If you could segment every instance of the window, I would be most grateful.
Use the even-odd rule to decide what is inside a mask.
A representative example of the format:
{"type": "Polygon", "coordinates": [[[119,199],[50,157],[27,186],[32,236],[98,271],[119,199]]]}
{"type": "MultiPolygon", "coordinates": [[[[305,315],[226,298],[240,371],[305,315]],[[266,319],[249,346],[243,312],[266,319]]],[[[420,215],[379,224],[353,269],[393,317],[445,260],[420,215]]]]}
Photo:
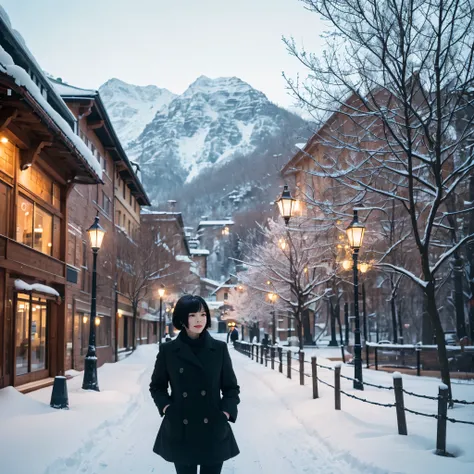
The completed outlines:
{"type": "Polygon", "coordinates": [[[102,208],[105,213],[105,214],[110,215],[111,209],[111,201],[105,193],[106,192],[102,191],[102,208]]]}
{"type": "Polygon", "coordinates": [[[132,225],[131,227],[131,222],[129,219],[128,224],[128,233],[130,237],[131,235],[131,231],[132,225]]]}
{"type": "Polygon", "coordinates": [[[22,375],[44,369],[46,368],[47,354],[46,342],[47,328],[47,300],[27,294],[17,294],[16,311],[16,375],[22,375]]]}
{"type": "Polygon", "coordinates": [[[81,290],[87,292],[88,290],[88,275],[87,268],[88,270],[87,263],[87,245],[86,241],[83,241],[82,246],[82,254],[81,275],[81,290]]]}
{"type": "Polygon", "coordinates": [[[10,143],[4,143],[6,144],[0,143],[0,170],[5,173],[11,177],[13,177],[14,173],[14,155],[15,147],[10,143]]]}
{"type": "Polygon", "coordinates": [[[109,346],[111,338],[111,317],[99,317],[100,324],[96,326],[96,345],[99,347],[109,346]]]}
{"type": "Polygon", "coordinates": [[[126,199],[126,184],[124,180],[123,185],[123,199],[126,199]]]}
{"type": "Polygon", "coordinates": [[[0,234],[7,236],[8,234],[9,215],[10,197],[10,188],[6,185],[0,182],[0,234]]]}
{"type": "Polygon", "coordinates": [[[107,160],[106,158],[101,156],[102,167],[105,174],[106,173],[107,175],[107,160]]]}
{"type": "Polygon", "coordinates": [[[90,142],[90,149],[93,155],[95,156],[96,148],[92,142],[90,142]]]}
{"type": "Polygon", "coordinates": [[[228,294],[226,291],[224,294],[224,300],[228,300],[228,294]]]}
{"type": "MultiPolygon", "coordinates": [[[[31,201],[19,194],[17,210],[17,219],[16,240],[39,251],[48,255],[52,255],[53,243],[53,216],[31,201]]],[[[59,233],[56,237],[58,247],[59,245],[59,233]]],[[[60,234],[60,226],[58,228],[60,234]]]]}
{"type": "Polygon", "coordinates": [[[121,212],[122,211],[118,210],[116,212],[116,219],[115,217],[116,224],[120,226],[121,222],[121,212]]]}
{"type": "Polygon", "coordinates": [[[122,226],[125,231],[126,225],[126,216],[124,213],[123,218],[123,224],[122,226]]]}

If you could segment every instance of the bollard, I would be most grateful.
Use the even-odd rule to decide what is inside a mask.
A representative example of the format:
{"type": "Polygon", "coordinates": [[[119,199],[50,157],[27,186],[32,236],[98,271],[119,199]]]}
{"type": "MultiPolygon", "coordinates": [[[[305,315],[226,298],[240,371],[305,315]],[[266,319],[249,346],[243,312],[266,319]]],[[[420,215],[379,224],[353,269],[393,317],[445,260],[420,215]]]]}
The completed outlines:
{"type": "Polygon", "coordinates": [[[264,354],[265,350],[265,346],[261,346],[260,349],[260,364],[263,365],[264,354]]]}
{"type": "Polygon", "coordinates": [[[291,352],[289,349],[287,352],[287,378],[291,379],[291,352]]]}
{"type": "Polygon", "coordinates": [[[305,379],[304,368],[304,351],[300,351],[299,354],[299,362],[300,380],[300,385],[304,385],[305,384],[304,377],[305,379]]]}
{"type": "Polygon", "coordinates": [[[68,396],[67,385],[65,376],[56,376],[54,380],[53,389],[50,402],[50,407],[58,409],[69,409],[68,400],[68,396]]]}
{"type": "Polygon", "coordinates": [[[275,353],[275,349],[273,345],[271,348],[271,369],[274,370],[274,365],[275,353]]]}
{"type": "Polygon", "coordinates": [[[279,366],[279,371],[281,374],[283,370],[282,353],[283,349],[280,347],[278,347],[279,366]]]}
{"type": "Polygon", "coordinates": [[[258,364],[259,358],[259,347],[257,344],[256,349],[256,357],[255,359],[258,364]]]}
{"type": "Polygon", "coordinates": [[[335,366],[335,372],[334,370],[335,376],[334,384],[335,390],[335,409],[337,410],[341,410],[341,391],[340,393],[341,387],[340,380],[341,380],[340,376],[341,372],[341,365],[339,364],[335,366]]]}
{"type": "Polygon", "coordinates": [[[374,359],[375,369],[377,372],[378,368],[378,349],[376,346],[374,349],[374,359]]]}
{"type": "Polygon", "coordinates": [[[394,372],[393,375],[394,390],[395,396],[396,410],[398,430],[399,435],[407,435],[407,430],[406,415],[404,405],[404,401],[403,384],[402,375],[398,372],[394,372]]]}
{"type": "Polygon", "coordinates": [[[312,375],[313,395],[313,399],[315,399],[319,398],[318,388],[317,371],[317,359],[314,355],[311,359],[312,371],[312,375]]]}
{"type": "Polygon", "coordinates": [[[449,395],[449,391],[448,387],[444,384],[440,384],[439,388],[438,403],[437,435],[436,448],[435,454],[442,456],[449,457],[453,456],[446,451],[447,422],[448,399],[449,395]]]}

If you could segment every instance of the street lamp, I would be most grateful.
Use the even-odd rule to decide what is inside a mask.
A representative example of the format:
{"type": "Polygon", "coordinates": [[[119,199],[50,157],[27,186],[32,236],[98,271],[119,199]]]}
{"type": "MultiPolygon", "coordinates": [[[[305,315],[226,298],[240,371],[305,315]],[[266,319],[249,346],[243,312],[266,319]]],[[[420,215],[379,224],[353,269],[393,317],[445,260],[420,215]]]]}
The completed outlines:
{"type": "Polygon", "coordinates": [[[106,231],[99,225],[99,216],[97,215],[93,224],[87,231],[90,241],[93,257],[92,285],[91,296],[91,311],[89,323],[89,341],[88,350],[85,359],[83,383],[82,388],[88,390],[92,390],[99,391],[97,375],[96,337],[96,310],[97,288],[97,256],[98,252],[101,247],[106,231]]]}
{"type": "Polygon", "coordinates": [[[288,185],[284,185],[284,188],[281,196],[277,199],[276,204],[278,205],[279,211],[284,220],[286,225],[288,225],[290,218],[296,214],[294,214],[298,206],[297,200],[292,197],[288,187],[288,185]]]}
{"type": "Polygon", "coordinates": [[[363,381],[362,367],[361,346],[360,322],[359,313],[359,308],[358,301],[359,297],[358,292],[358,259],[359,251],[362,245],[365,231],[365,226],[358,221],[358,217],[357,210],[354,210],[353,220],[346,230],[350,245],[353,251],[353,266],[354,288],[354,302],[355,324],[355,329],[354,334],[355,338],[354,351],[354,389],[364,390],[363,381]]]}
{"type": "Polygon", "coordinates": [[[159,329],[159,346],[161,346],[162,338],[162,303],[163,297],[165,293],[165,289],[163,288],[159,288],[158,291],[159,296],[160,300],[160,304],[159,329]]]}
{"type": "Polygon", "coordinates": [[[268,298],[272,305],[272,343],[275,344],[276,342],[276,318],[275,313],[274,304],[277,298],[278,297],[276,293],[271,292],[268,294],[268,298]]]}

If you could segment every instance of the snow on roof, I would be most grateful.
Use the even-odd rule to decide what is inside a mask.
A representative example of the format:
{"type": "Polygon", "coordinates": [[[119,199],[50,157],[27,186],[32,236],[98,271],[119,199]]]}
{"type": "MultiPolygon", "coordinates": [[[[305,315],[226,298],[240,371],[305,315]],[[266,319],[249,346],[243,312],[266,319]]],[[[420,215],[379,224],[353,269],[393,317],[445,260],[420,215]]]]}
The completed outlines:
{"type": "Polygon", "coordinates": [[[176,255],[175,259],[178,261],[188,263],[193,263],[193,262],[188,256],[184,255],[176,255]]]}
{"type": "Polygon", "coordinates": [[[86,145],[74,132],[67,123],[51,106],[43,96],[39,88],[33,81],[25,70],[15,64],[11,56],[0,46],[0,71],[13,78],[15,82],[18,86],[23,87],[29,92],[43,109],[52,119],[55,123],[71,142],[80,154],[101,179],[102,176],[102,168],[99,162],[86,145]]]}
{"type": "Polygon", "coordinates": [[[201,281],[204,281],[202,282],[207,283],[213,286],[219,287],[221,284],[222,283],[211,279],[201,277],[201,281]]]}
{"type": "Polygon", "coordinates": [[[234,221],[230,220],[201,220],[198,227],[207,227],[218,226],[235,225],[234,221]]]}
{"type": "Polygon", "coordinates": [[[14,286],[16,290],[20,291],[37,292],[54,296],[59,297],[59,293],[53,288],[39,283],[29,284],[20,279],[16,279],[14,282],[14,286]]]}
{"type": "Polygon", "coordinates": [[[209,250],[205,249],[190,249],[191,256],[192,255],[199,255],[203,256],[204,255],[208,255],[210,254],[209,250]]]}
{"type": "Polygon", "coordinates": [[[218,309],[224,306],[225,302],[221,301],[211,301],[205,300],[210,310],[211,309],[218,309]]]}
{"type": "Polygon", "coordinates": [[[79,97],[93,97],[98,95],[98,90],[84,89],[64,83],[55,79],[49,78],[50,82],[53,86],[56,91],[62,96],[72,97],[70,96],[79,97]]]}
{"type": "Polygon", "coordinates": [[[305,145],[306,147],[307,142],[303,143],[296,143],[295,146],[296,147],[300,149],[304,149],[305,145]]]}

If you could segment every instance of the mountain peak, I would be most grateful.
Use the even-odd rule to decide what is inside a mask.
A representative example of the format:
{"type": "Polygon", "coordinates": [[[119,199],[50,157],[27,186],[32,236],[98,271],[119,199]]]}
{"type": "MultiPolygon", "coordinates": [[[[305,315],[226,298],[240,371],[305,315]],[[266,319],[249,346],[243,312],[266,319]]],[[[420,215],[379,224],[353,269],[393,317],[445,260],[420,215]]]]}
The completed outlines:
{"type": "Polygon", "coordinates": [[[232,77],[224,77],[212,78],[202,75],[193,82],[184,93],[183,96],[186,97],[193,95],[197,93],[210,94],[223,91],[227,92],[229,94],[240,93],[245,93],[251,91],[256,91],[250,85],[239,78],[234,76],[232,77]]]}

